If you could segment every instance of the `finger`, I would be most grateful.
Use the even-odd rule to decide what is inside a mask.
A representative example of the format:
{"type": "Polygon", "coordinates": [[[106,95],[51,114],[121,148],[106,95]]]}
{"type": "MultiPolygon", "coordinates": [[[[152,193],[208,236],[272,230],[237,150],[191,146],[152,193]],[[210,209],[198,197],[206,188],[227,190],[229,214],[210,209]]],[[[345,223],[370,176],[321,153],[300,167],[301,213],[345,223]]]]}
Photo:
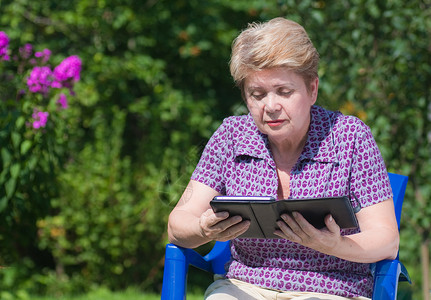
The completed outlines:
{"type": "Polygon", "coordinates": [[[212,210],[213,209],[209,209],[203,213],[202,216],[204,220],[204,223],[209,227],[213,226],[217,224],[223,220],[227,219],[229,217],[229,213],[225,211],[221,212],[214,213],[212,210]]]}
{"type": "Polygon", "coordinates": [[[202,216],[210,218],[213,217],[214,219],[214,217],[218,219],[225,219],[229,217],[229,213],[226,211],[215,212],[211,209],[207,209],[202,215],[202,216]]]}
{"type": "Polygon", "coordinates": [[[275,230],[273,233],[283,239],[288,239],[286,235],[280,230],[275,230]]]}
{"type": "Polygon", "coordinates": [[[298,223],[297,222],[291,215],[287,214],[283,214],[281,217],[286,223],[294,233],[298,233],[302,231],[302,230],[298,223]]]}
{"type": "MultiPolygon", "coordinates": [[[[219,220],[208,228],[212,233],[214,235],[222,234],[226,231],[230,229],[235,225],[241,222],[243,217],[239,216],[234,216],[224,220],[219,220]]],[[[233,231],[232,234],[234,233],[233,231]]]]}
{"type": "Polygon", "coordinates": [[[224,220],[219,222],[216,226],[219,225],[221,230],[224,231],[230,227],[234,226],[234,225],[239,223],[243,221],[242,217],[240,216],[232,216],[234,217],[230,217],[224,220]]]}
{"type": "Polygon", "coordinates": [[[232,239],[246,232],[249,228],[251,223],[249,220],[246,220],[238,224],[231,227],[230,231],[234,233],[231,234],[231,239],[232,239]]]}
{"type": "Polygon", "coordinates": [[[292,215],[296,223],[301,230],[302,231],[308,235],[309,235],[313,234],[316,229],[316,228],[307,221],[301,214],[297,212],[293,212],[292,215]]]}
{"type": "Polygon", "coordinates": [[[328,230],[333,233],[338,233],[340,232],[340,228],[338,224],[337,224],[332,216],[333,215],[327,215],[325,218],[325,223],[328,230]]]}
{"type": "Polygon", "coordinates": [[[282,221],[278,221],[277,224],[279,226],[280,230],[276,230],[274,233],[288,240],[300,243],[302,240],[302,238],[293,231],[286,223],[282,221]]]}
{"type": "Polygon", "coordinates": [[[218,212],[214,214],[217,218],[221,219],[225,219],[229,217],[229,213],[226,211],[221,211],[223,212],[218,212]]]}
{"type": "Polygon", "coordinates": [[[233,239],[237,237],[247,231],[250,226],[250,221],[246,220],[238,224],[232,226],[228,228],[224,231],[219,234],[221,236],[216,240],[223,241],[233,239]]]}
{"type": "Polygon", "coordinates": [[[202,235],[208,238],[214,239],[214,235],[215,235],[219,232],[220,232],[225,228],[219,228],[219,224],[229,216],[228,212],[221,212],[215,213],[211,210],[213,209],[208,209],[202,214],[200,219],[199,220],[200,230],[202,235]]]}

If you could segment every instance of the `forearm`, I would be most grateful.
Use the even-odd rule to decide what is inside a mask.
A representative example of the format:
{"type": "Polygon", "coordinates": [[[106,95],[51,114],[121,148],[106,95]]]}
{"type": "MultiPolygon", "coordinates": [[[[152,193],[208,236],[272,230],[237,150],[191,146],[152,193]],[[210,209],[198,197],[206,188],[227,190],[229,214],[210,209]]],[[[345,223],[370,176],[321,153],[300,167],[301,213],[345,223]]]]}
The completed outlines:
{"type": "Polygon", "coordinates": [[[392,198],[379,203],[362,209],[357,215],[361,230],[361,233],[345,236],[343,237],[339,247],[333,252],[337,256],[352,261],[366,263],[373,263],[385,259],[393,259],[397,257],[399,246],[399,233],[394,211],[392,198]]]}
{"type": "Polygon", "coordinates": [[[340,242],[327,253],[334,256],[347,260],[362,263],[373,263],[385,259],[393,259],[397,256],[399,245],[399,236],[398,231],[395,232],[391,229],[381,229],[374,232],[363,232],[351,235],[343,236],[340,238],[340,242]]]}
{"type": "Polygon", "coordinates": [[[282,221],[277,222],[280,229],[275,232],[279,236],[329,255],[355,262],[366,263],[373,263],[385,259],[391,259],[395,258],[398,252],[399,236],[396,220],[393,214],[393,203],[391,199],[363,209],[357,216],[361,231],[356,234],[342,236],[339,227],[333,218],[329,214],[325,219],[326,227],[319,230],[314,227],[301,215],[295,212],[291,215],[285,214],[281,215],[282,221]]]}
{"type": "Polygon", "coordinates": [[[199,223],[199,218],[188,212],[183,210],[175,210],[169,215],[168,228],[168,237],[170,242],[179,246],[187,248],[195,248],[210,241],[209,239],[202,234],[199,223]]]}

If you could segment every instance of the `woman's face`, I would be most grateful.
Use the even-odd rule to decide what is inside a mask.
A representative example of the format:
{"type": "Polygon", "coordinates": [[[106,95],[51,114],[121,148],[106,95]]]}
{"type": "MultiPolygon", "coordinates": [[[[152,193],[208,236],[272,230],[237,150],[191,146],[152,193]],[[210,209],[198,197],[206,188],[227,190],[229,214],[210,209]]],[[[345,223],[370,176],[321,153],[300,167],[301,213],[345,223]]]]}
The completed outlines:
{"type": "Polygon", "coordinates": [[[247,106],[257,126],[261,132],[268,135],[271,142],[282,142],[287,139],[293,142],[298,139],[302,139],[305,134],[307,133],[310,121],[310,111],[311,107],[315,102],[317,97],[318,83],[318,78],[313,80],[308,91],[302,77],[285,68],[274,68],[251,72],[244,82],[244,93],[246,100],[247,106]]]}

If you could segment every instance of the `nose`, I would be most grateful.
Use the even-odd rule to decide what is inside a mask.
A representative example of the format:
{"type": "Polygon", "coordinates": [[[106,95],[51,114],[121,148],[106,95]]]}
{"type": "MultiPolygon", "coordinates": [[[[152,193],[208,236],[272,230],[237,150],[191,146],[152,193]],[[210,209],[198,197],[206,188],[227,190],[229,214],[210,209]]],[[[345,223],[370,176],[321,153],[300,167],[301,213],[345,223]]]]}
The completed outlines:
{"type": "Polygon", "coordinates": [[[272,113],[277,111],[281,109],[281,106],[278,100],[279,100],[277,96],[271,93],[267,95],[265,103],[265,111],[269,113],[272,113]]]}

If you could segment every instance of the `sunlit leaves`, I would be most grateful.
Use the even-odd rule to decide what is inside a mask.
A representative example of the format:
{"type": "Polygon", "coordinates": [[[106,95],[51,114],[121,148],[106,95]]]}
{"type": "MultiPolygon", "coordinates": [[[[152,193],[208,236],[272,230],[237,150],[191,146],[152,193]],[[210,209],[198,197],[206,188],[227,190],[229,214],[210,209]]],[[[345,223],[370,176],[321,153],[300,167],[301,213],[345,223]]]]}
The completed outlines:
{"type": "MultiPolygon", "coordinates": [[[[69,137],[60,136],[49,144],[51,148],[67,142],[68,165],[65,172],[57,176],[62,179],[61,197],[55,198],[53,211],[31,211],[32,216],[40,219],[37,229],[41,231],[40,246],[55,257],[49,263],[65,267],[67,275],[83,278],[89,282],[106,283],[105,274],[113,288],[122,281],[110,280],[121,276],[130,283],[146,279],[145,286],[157,288],[161,275],[157,260],[162,259],[168,213],[180,196],[208,138],[226,115],[247,113],[228,71],[232,39],[249,23],[284,16],[299,22],[305,27],[321,56],[318,104],[361,117],[371,128],[390,171],[405,174],[410,177],[403,215],[401,256],[412,265],[417,263],[418,244],[426,235],[431,216],[427,205],[417,200],[430,198],[429,181],[431,177],[430,138],[430,104],[431,60],[430,56],[431,10],[429,1],[378,0],[302,1],[219,0],[215,1],[130,1],[47,1],[1,1],[0,25],[21,43],[37,41],[40,47],[48,46],[62,53],[81,55],[85,67],[81,81],[76,87],[76,100],[70,112],[69,137]],[[154,258],[148,265],[134,270],[139,255],[154,258]],[[416,230],[423,230],[423,235],[415,236],[416,230]],[[414,255],[405,255],[404,248],[414,255]]],[[[23,119],[0,112],[5,129],[16,125],[17,133],[7,139],[0,129],[1,155],[7,171],[0,170],[0,181],[6,183],[8,193],[22,189],[14,181],[17,173],[50,168],[35,143],[27,138],[23,119]]],[[[6,191],[0,197],[0,210],[9,204],[6,191]]],[[[38,198],[26,198],[15,202],[22,207],[38,198]]],[[[54,188],[46,178],[40,178],[40,184],[54,188]]],[[[39,195],[37,187],[32,187],[35,195],[39,195]]],[[[17,216],[12,213],[7,218],[12,219],[17,216]]],[[[58,126],[67,126],[59,120],[58,126]]]]}

